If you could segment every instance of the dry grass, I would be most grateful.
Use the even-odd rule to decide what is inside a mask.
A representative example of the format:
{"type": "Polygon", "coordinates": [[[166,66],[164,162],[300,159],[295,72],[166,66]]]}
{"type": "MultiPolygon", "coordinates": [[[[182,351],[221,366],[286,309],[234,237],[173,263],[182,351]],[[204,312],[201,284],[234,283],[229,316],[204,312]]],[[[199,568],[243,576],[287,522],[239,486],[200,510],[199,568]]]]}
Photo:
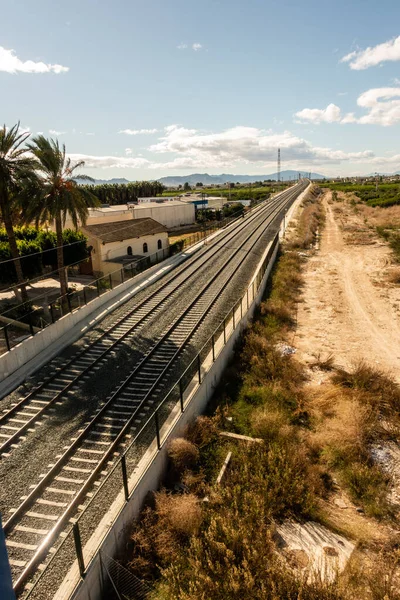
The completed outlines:
{"type": "Polygon", "coordinates": [[[164,492],[156,493],[156,511],[160,529],[164,528],[184,537],[189,537],[198,533],[202,519],[202,512],[200,507],[198,498],[192,494],[173,495],[169,495],[164,492]]]}
{"type": "Polygon", "coordinates": [[[369,450],[371,442],[380,430],[377,413],[368,400],[366,392],[362,389],[342,388],[332,384],[323,393],[317,392],[308,401],[308,408],[312,416],[312,428],[307,437],[311,452],[320,465],[336,476],[342,486],[346,489],[353,501],[362,505],[368,515],[380,518],[391,516],[391,509],[387,501],[389,479],[372,461],[369,450]]]}
{"type": "Polygon", "coordinates": [[[397,285],[400,284],[400,269],[392,269],[388,274],[388,281],[393,284],[397,285]]]}
{"type": "Polygon", "coordinates": [[[327,353],[329,354],[319,352],[314,355],[315,359],[309,363],[310,369],[319,369],[323,371],[331,371],[334,367],[334,355],[331,353],[327,353]]]}
{"type": "Polygon", "coordinates": [[[323,192],[317,187],[313,186],[303,203],[303,209],[298,222],[296,236],[286,245],[290,249],[310,249],[315,243],[318,229],[323,225],[325,216],[321,205],[319,199],[323,192]]]}
{"type": "Polygon", "coordinates": [[[256,437],[261,438],[269,445],[284,438],[289,439],[293,434],[293,429],[288,423],[287,415],[281,410],[277,408],[271,408],[261,407],[252,411],[250,418],[250,425],[252,432],[256,437]]]}
{"type": "Polygon", "coordinates": [[[152,579],[159,576],[159,568],[163,566],[180,560],[182,548],[187,542],[190,537],[198,533],[202,520],[202,513],[198,498],[194,494],[170,495],[165,490],[154,494],[155,508],[147,507],[142,513],[141,518],[132,531],[130,538],[132,556],[128,566],[140,578],[152,579]]]}
{"type": "Polygon", "coordinates": [[[400,412],[400,388],[396,382],[384,371],[369,365],[363,361],[359,361],[350,372],[343,369],[337,369],[332,378],[332,382],[344,387],[365,392],[365,400],[381,415],[395,419],[398,419],[400,412]]]}
{"type": "Polygon", "coordinates": [[[175,438],[170,443],[168,449],[168,455],[175,469],[181,473],[188,469],[194,468],[198,462],[199,458],[199,450],[195,445],[186,439],[182,438],[175,438]]]}
{"type": "MultiPolygon", "coordinates": [[[[233,420],[224,422],[232,431],[263,438],[264,444],[246,444],[223,441],[218,434],[219,418],[201,417],[187,432],[188,440],[176,440],[170,456],[185,485],[201,499],[206,494],[209,500],[201,505],[195,496],[156,495],[155,508],[143,522],[141,535],[147,534],[147,540],[141,544],[140,535],[134,539],[136,562],[135,572],[140,576],[159,577],[152,600],[338,600],[399,600],[391,584],[392,572],[399,565],[389,551],[376,565],[383,568],[375,578],[364,571],[365,561],[330,585],[315,581],[311,584],[293,572],[277,553],[273,535],[275,522],[288,517],[330,517],[327,499],[331,495],[332,475],[368,513],[382,518],[386,513],[385,497],[387,482],[369,459],[369,442],[375,437],[380,415],[392,415],[400,403],[397,388],[387,375],[360,364],[351,371],[335,370],[333,383],[323,391],[304,391],[305,369],[293,356],[282,356],[278,346],[290,333],[302,283],[302,259],[297,251],[290,250],[281,257],[273,275],[272,290],[268,301],[262,304],[259,317],[249,330],[218,393],[219,401],[224,403],[223,413],[233,420]],[[226,443],[233,454],[223,485],[217,490],[205,482],[205,473],[211,483],[215,478],[211,465],[220,463],[226,452],[226,443]],[[200,464],[196,460],[200,448],[200,464]]],[[[303,213],[299,228],[298,248],[308,247],[322,221],[319,205],[311,202],[303,213]]],[[[362,538],[362,526],[369,527],[364,540],[370,540],[378,528],[354,511],[356,518],[348,522],[348,530],[357,538],[362,538]]],[[[333,370],[333,356],[317,355],[314,367],[327,370],[333,370]]]]}
{"type": "Polygon", "coordinates": [[[193,443],[200,449],[209,444],[218,436],[218,417],[199,416],[188,428],[185,435],[186,439],[193,443]]]}

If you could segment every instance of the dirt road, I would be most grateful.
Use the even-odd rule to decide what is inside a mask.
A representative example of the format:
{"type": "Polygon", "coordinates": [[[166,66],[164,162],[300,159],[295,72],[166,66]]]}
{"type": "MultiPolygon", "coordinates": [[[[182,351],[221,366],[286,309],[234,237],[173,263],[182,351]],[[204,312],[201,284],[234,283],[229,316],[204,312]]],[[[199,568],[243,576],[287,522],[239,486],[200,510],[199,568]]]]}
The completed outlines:
{"type": "Polygon", "coordinates": [[[361,216],[354,213],[349,205],[332,202],[328,191],[324,199],[326,214],[326,224],[320,240],[320,250],[308,262],[306,266],[304,294],[298,310],[298,326],[293,343],[298,350],[299,358],[307,362],[314,360],[318,353],[325,357],[332,352],[336,364],[347,368],[361,359],[388,371],[400,382],[400,286],[389,283],[385,271],[390,263],[390,250],[370,230],[366,232],[366,227],[361,216]]]}

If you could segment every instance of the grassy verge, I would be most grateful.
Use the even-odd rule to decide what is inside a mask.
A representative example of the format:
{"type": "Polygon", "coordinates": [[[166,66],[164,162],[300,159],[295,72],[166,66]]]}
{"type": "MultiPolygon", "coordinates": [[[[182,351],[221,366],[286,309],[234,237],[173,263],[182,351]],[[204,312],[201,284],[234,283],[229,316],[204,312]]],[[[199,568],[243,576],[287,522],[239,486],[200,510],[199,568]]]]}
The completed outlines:
{"type": "MultiPolygon", "coordinates": [[[[384,423],[398,414],[400,394],[398,387],[385,375],[361,364],[354,371],[332,370],[332,383],[323,394],[311,393],[304,384],[307,378],[305,367],[290,354],[290,343],[302,286],[305,249],[310,249],[325,218],[315,189],[304,204],[295,235],[290,237],[274,271],[267,299],[262,304],[254,322],[247,332],[215,395],[211,416],[200,417],[188,431],[185,439],[174,440],[169,447],[170,466],[165,489],[154,495],[133,531],[130,549],[130,567],[135,574],[152,582],[154,587],[153,600],[307,599],[314,600],[349,600],[386,597],[373,594],[360,565],[333,583],[324,583],[317,577],[312,579],[293,570],[277,551],[276,525],[286,518],[328,520],[321,507],[333,492],[335,478],[368,513],[377,518],[392,518],[386,502],[387,479],[370,459],[369,446],[378,435],[394,436],[393,429],[385,428],[384,423]],[[216,477],[229,451],[233,454],[222,485],[216,485],[216,477]],[[243,442],[219,436],[221,430],[257,438],[256,442],[243,442]]],[[[333,370],[332,358],[317,357],[314,368],[333,370]]],[[[382,584],[374,583],[380,594],[389,579],[387,569],[382,576],[382,584]]]]}

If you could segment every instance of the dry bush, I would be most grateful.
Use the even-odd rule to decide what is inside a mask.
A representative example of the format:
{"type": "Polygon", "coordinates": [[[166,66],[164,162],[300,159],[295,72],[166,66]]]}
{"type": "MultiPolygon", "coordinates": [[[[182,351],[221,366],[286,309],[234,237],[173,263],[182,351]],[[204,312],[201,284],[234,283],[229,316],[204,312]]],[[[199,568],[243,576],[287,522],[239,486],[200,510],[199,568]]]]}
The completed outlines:
{"type": "Polygon", "coordinates": [[[161,530],[169,530],[186,538],[196,534],[200,527],[202,520],[202,512],[200,507],[198,498],[192,494],[172,495],[168,494],[164,491],[155,494],[156,508],[156,512],[158,519],[157,527],[161,530]]]}
{"type": "Polygon", "coordinates": [[[325,392],[309,400],[309,408],[313,415],[314,426],[308,438],[315,451],[318,447],[323,462],[330,467],[335,468],[349,461],[359,459],[368,455],[367,449],[371,428],[371,412],[369,408],[362,404],[360,399],[355,394],[346,392],[336,388],[332,387],[325,392]]]}
{"type": "Polygon", "coordinates": [[[155,503],[155,508],[147,507],[142,512],[140,521],[136,523],[130,537],[130,543],[132,547],[131,558],[129,564],[130,569],[139,577],[149,580],[159,576],[159,566],[164,566],[180,560],[183,549],[191,536],[198,533],[202,520],[202,511],[197,497],[192,494],[170,495],[164,490],[154,495],[155,503]]]}
{"type": "Polygon", "coordinates": [[[280,439],[286,438],[287,439],[293,435],[293,428],[289,425],[287,415],[282,410],[266,408],[262,407],[253,411],[250,416],[250,425],[254,436],[261,438],[268,444],[275,442],[280,439]]]}
{"type": "Polygon", "coordinates": [[[365,392],[365,399],[369,402],[371,406],[377,410],[383,415],[393,417],[398,417],[400,413],[400,387],[385,371],[369,365],[363,361],[359,361],[350,372],[343,369],[337,369],[335,374],[331,377],[333,382],[342,386],[365,392]]]}
{"type": "Polygon", "coordinates": [[[344,485],[354,502],[361,503],[369,516],[380,518],[384,516],[390,516],[390,510],[387,500],[389,479],[372,461],[370,454],[370,443],[377,430],[377,414],[365,400],[365,393],[361,391],[347,390],[332,386],[325,394],[317,395],[309,401],[309,408],[313,418],[313,431],[309,432],[307,439],[311,454],[318,460],[320,464],[334,471],[340,482],[344,485]]]}
{"type": "Polygon", "coordinates": [[[183,473],[182,478],[182,483],[187,489],[190,493],[194,494],[199,497],[203,497],[208,494],[209,487],[206,481],[206,479],[202,470],[198,474],[188,470],[183,473]]]}
{"type": "Polygon", "coordinates": [[[314,355],[315,359],[309,363],[310,369],[317,368],[324,371],[331,371],[334,367],[334,355],[331,353],[325,355],[319,352],[314,355]]]}
{"type": "Polygon", "coordinates": [[[170,443],[168,447],[168,455],[174,467],[177,471],[182,473],[186,469],[192,469],[197,465],[199,458],[199,450],[193,443],[183,438],[175,438],[170,443]]]}
{"type": "Polygon", "coordinates": [[[271,341],[253,329],[246,337],[245,344],[241,358],[242,365],[247,371],[244,379],[245,385],[261,385],[271,381],[278,380],[292,382],[297,385],[301,383],[306,379],[305,370],[292,356],[282,356],[281,352],[271,344],[271,341]]]}
{"type": "Polygon", "coordinates": [[[196,420],[187,428],[185,438],[201,449],[201,448],[211,443],[218,435],[218,426],[217,421],[218,417],[198,416],[196,420]]]}
{"type": "Polygon", "coordinates": [[[396,269],[391,271],[388,273],[388,278],[389,282],[398,285],[396,284],[400,284],[400,269],[396,269]]]}
{"type": "Polygon", "coordinates": [[[295,324],[295,320],[293,312],[284,300],[277,298],[271,298],[263,304],[263,314],[268,314],[273,316],[282,324],[290,326],[295,324]]]}

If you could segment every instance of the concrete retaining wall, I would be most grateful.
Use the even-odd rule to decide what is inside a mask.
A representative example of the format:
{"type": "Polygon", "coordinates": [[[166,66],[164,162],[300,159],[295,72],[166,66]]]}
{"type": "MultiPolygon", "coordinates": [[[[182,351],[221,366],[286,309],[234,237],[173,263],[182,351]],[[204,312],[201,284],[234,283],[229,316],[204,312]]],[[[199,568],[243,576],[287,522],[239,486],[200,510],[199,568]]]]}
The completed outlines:
{"type": "MultiPolygon", "coordinates": [[[[221,348],[214,363],[209,356],[209,369],[204,373],[201,384],[195,383],[189,384],[185,398],[185,412],[181,412],[179,403],[161,429],[161,450],[158,449],[156,440],[151,444],[129,480],[128,487],[132,490],[130,500],[126,503],[122,490],[83,550],[86,565],[89,565],[84,579],[80,578],[78,564],[74,564],[54,597],[54,600],[90,600],[99,599],[102,594],[103,578],[100,555],[100,551],[109,556],[114,556],[125,547],[127,534],[134,520],[138,518],[142,506],[147,493],[158,489],[164,476],[167,464],[167,447],[170,440],[183,434],[186,427],[193,419],[204,411],[216,388],[228,363],[232,357],[235,345],[252,318],[255,310],[260,302],[279,249],[279,243],[277,243],[259,288],[248,309],[241,319],[236,321],[237,325],[233,329],[233,319],[227,326],[228,338],[225,345],[221,344],[221,348]]],[[[266,248],[250,283],[250,288],[273,242],[266,248]]]]}

